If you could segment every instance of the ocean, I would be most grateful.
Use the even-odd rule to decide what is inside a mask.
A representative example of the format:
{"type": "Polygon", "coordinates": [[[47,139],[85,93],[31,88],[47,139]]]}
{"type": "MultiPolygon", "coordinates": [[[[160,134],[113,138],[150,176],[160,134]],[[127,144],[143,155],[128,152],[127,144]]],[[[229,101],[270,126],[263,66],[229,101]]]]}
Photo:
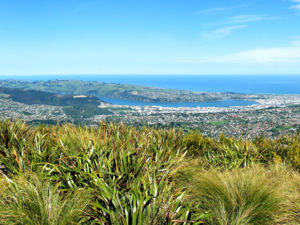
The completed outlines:
{"type": "Polygon", "coordinates": [[[37,80],[64,79],[75,79],[89,81],[96,81],[112,83],[128,84],[132,84],[157,87],[166,88],[185,90],[207,92],[230,92],[256,94],[300,94],[300,75],[46,75],[42,76],[0,76],[0,79],[11,79],[26,80],[30,81],[37,80]]]}

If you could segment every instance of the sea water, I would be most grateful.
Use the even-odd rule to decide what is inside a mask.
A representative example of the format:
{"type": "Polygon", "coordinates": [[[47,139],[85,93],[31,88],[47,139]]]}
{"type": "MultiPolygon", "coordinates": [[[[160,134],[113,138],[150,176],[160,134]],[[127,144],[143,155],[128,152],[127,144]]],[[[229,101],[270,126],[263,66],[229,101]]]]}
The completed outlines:
{"type": "Polygon", "coordinates": [[[31,81],[38,80],[63,79],[74,79],[88,81],[95,81],[111,83],[132,84],[157,87],[204,92],[233,92],[238,93],[261,94],[300,94],[300,75],[47,75],[39,76],[0,76],[0,79],[14,79],[31,81]]]}

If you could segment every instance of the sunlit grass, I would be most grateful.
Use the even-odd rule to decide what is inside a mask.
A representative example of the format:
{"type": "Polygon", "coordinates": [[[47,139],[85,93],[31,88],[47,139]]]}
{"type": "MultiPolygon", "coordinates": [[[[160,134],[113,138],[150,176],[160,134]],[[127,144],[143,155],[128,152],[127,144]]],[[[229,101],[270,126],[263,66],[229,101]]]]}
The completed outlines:
{"type": "Polygon", "coordinates": [[[288,135],[273,139],[260,137],[254,140],[237,139],[222,136],[218,139],[204,137],[198,133],[185,134],[179,130],[146,128],[138,129],[128,126],[102,123],[96,128],[66,124],[54,126],[45,126],[31,127],[20,121],[13,122],[3,121],[0,125],[0,163],[6,173],[0,175],[0,192],[0,224],[134,224],[201,224],[203,220],[208,224],[297,224],[299,215],[299,172],[300,134],[288,135]]]}
{"type": "Polygon", "coordinates": [[[42,179],[33,174],[29,174],[12,178],[13,179],[6,178],[6,181],[2,180],[0,195],[0,224],[15,224],[42,225],[46,224],[53,225],[59,224],[63,225],[72,224],[82,224],[86,219],[87,209],[90,202],[90,197],[88,191],[81,189],[67,193],[63,193],[59,191],[58,185],[54,185],[49,182],[42,179]]]}
{"type": "Polygon", "coordinates": [[[200,169],[193,172],[190,181],[190,198],[197,201],[202,209],[210,213],[214,216],[206,221],[208,224],[225,225],[242,225],[253,224],[257,225],[264,224],[298,224],[299,220],[296,215],[299,214],[299,185],[295,179],[299,179],[299,174],[289,170],[282,166],[277,166],[270,168],[265,168],[261,166],[254,166],[250,168],[241,168],[223,172],[213,169],[207,171],[200,169]],[[291,183],[291,177],[295,178],[291,183]]]}

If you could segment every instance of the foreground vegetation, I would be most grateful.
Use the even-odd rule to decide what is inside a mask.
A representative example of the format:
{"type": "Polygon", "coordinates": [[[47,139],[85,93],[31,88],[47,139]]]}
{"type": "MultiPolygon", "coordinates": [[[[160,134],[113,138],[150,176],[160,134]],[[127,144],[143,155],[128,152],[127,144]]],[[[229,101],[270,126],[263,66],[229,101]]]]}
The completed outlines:
{"type": "Polygon", "coordinates": [[[282,136],[276,139],[257,138],[253,140],[235,139],[221,135],[218,139],[212,139],[197,133],[184,134],[180,131],[164,129],[144,128],[138,130],[129,126],[101,123],[98,128],[78,127],[68,124],[57,126],[45,126],[31,127],[19,121],[14,122],[2,121],[0,127],[0,224],[218,224],[222,225],[269,224],[299,224],[300,202],[300,134],[282,136]]]}

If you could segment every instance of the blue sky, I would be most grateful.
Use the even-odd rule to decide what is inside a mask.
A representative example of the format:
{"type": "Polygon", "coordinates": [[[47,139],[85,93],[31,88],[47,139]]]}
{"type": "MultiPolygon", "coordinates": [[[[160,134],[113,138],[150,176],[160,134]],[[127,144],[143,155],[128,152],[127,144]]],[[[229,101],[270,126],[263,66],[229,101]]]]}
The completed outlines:
{"type": "Polygon", "coordinates": [[[0,75],[82,74],[300,74],[300,0],[155,0],[25,0],[0,0],[0,75]]]}

